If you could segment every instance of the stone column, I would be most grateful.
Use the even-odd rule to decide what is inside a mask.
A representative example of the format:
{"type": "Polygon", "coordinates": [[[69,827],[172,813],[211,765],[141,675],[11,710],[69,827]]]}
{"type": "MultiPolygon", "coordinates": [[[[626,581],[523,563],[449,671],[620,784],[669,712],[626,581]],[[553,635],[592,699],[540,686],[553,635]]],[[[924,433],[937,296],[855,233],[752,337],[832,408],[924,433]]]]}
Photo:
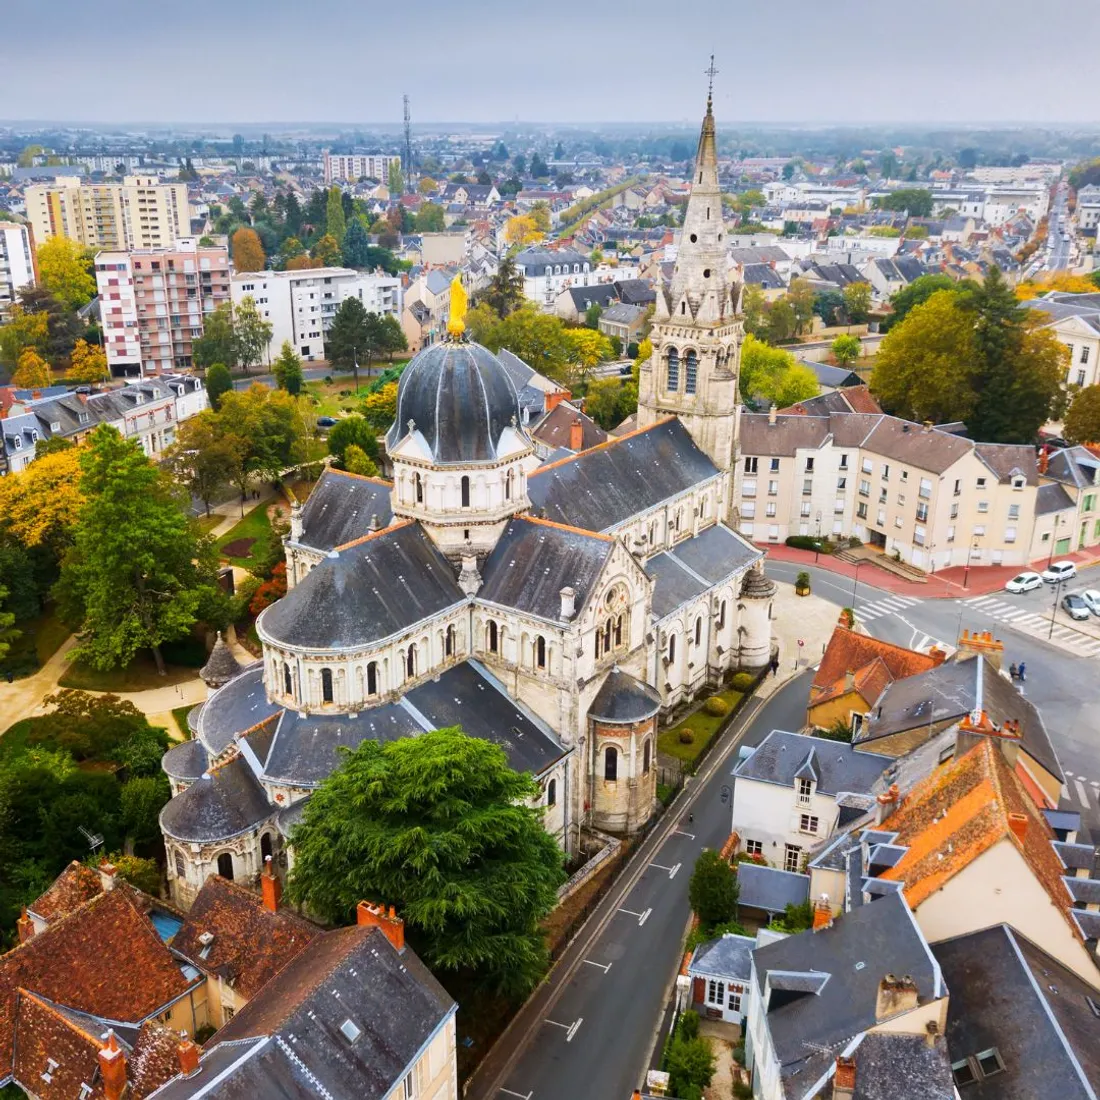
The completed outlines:
{"type": "Polygon", "coordinates": [[[771,626],[771,609],[777,589],[775,584],[764,572],[763,559],[759,559],[748,571],[743,579],[740,596],[740,624],[739,669],[746,671],[755,671],[767,666],[771,658],[772,631],[771,626]]]}

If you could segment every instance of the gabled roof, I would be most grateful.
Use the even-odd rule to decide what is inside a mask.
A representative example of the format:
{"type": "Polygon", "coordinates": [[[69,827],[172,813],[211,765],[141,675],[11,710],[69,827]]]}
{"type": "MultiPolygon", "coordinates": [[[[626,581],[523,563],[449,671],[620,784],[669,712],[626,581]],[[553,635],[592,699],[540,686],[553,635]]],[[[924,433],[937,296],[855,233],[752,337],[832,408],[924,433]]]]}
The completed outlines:
{"type": "Polygon", "coordinates": [[[694,951],[688,967],[688,972],[735,979],[747,983],[751,977],[751,957],[755,942],[752,937],[726,933],[719,937],[700,944],[694,951]]]}
{"type": "MultiPolygon", "coordinates": [[[[810,694],[810,706],[843,693],[847,672],[858,673],[869,671],[878,661],[885,667],[889,680],[900,679],[934,668],[940,662],[928,655],[861,634],[838,624],[834,629],[811,685],[810,694]]],[[[863,695],[870,703],[877,699],[879,692],[863,695]]],[[[871,681],[864,680],[856,686],[867,688],[871,681]]]]}
{"type": "Polygon", "coordinates": [[[588,449],[608,440],[608,433],[593,420],[570,402],[561,401],[530,428],[530,435],[546,446],[555,449],[560,447],[578,451],[588,449]],[[581,444],[578,449],[571,446],[572,429],[573,423],[579,423],[581,428],[581,444]]]}
{"type": "Polygon", "coordinates": [[[99,873],[86,865],[74,860],[61,872],[48,889],[27,907],[29,912],[49,924],[69,914],[85,902],[102,893],[103,887],[99,873]]]}
{"type": "Polygon", "coordinates": [[[784,912],[788,905],[801,905],[809,899],[810,876],[744,861],[737,865],[737,874],[739,887],[738,904],[775,914],[784,912]]]}
{"type": "Polygon", "coordinates": [[[331,469],[323,471],[301,512],[303,532],[298,542],[315,550],[328,551],[370,533],[372,519],[376,518],[380,529],[389,526],[392,520],[391,496],[392,486],[389,482],[331,469]]]}
{"type": "Polygon", "coordinates": [[[672,549],[655,555],[644,564],[645,572],[655,581],[652,602],[654,619],[663,618],[727,578],[744,569],[763,555],[722,523],[705,528],[697,534],[675,544],[672,549]]]}
{"type": "Polygon", "coordinates": [[[172,940],[172,949],[185,957],[198,969],[226,980],[242,997],[249,999],[256,995],[265,983],[300,952],[321,930],[284,907],[273,913],[266,908],[259,894],[215,875],[208,878],[196,897],[182,926],[172,940]],[[200,937],[207,932],[214,937],[208,945],[201,942],[200,937]]]}
{"type": "Polygon", "coordinates": [[[834,795],[843,792],[867,792],[890,763],[889,758],[857,750],[847,743],[777,730],[772,730],[750,756],[738,764],[733,773],[736,779],[752,780],[792,788],[796,777],[812,756],[817,775],[817,791],[824,795],[834,795]]]}

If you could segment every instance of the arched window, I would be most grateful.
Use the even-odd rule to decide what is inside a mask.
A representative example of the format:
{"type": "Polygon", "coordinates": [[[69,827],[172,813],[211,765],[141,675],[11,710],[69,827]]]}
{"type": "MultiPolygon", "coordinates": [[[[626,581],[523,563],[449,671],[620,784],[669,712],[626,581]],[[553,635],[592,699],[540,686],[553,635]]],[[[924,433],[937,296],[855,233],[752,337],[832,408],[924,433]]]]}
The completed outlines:
{"type": "Polygon", "coordinates": [[[289,696],[293,694],[293,682],[290,668],[288,663],[284,662],[283,664],[284,684],[285,694],[289,696]]]}
{"type": "Polygon", "coordinates": [[[513,495],[514,475],[514,470],[509,469],[505,479],[505,499],[511,500],[513,495]]]}
{"type": "Polygon", "coordinates": [[[423,481],[419,472],[415,472],[414,477],[415,499],[417,504],[422,504],[424,499],[423,485],[423,481]]]}
{"type": "Polygon", "coordinates": [[[552,779],[547,783],[546,794],[546,803],[547,807],[556,805],[556,779],[552,779]]]}
{"type": "Polygon", "coordinates": [[[536,637],[535,644],[535,664],[538,669],[543,670],[546,668],[546,640],[542,635],[536,637]]]}
{"type": "Polygon", "coordinates": [[[223,852],[218,856],[217,861],[218,874],[222,877],[230,881],[234,880],[234,872],[232,856],[229,852],[223,852]]]}
{"type": "Polygon", "coordinates": [[[702,636],[702,618],[701,616],[696,619],[694,631],[695,643],[697,646],[701,644],[702,636]]]}
{"type": "Polygon", "coordinates": [[[177,850],[174,855],[174,861],[175,873],[177,878],[185,878],[185,863],[183,855],[180,851],[177,850]]]}
{"type": "Polygon", "coordinates": [[[618,615],[615,621],[614,632],[614,640],[616,647],[621,646],[622,644],[623,628],[623,615],[618,615]]]}
{"type": "Polygon", "coordinates": [[[368,663],[366,678],[366,690],[368,696],[372,696],[378,693],[378,676],[377,663],[373,661],[368,663]]]}
{"type": "Polygon", "coordinates": [[[409,679],[416,675],[416,648],[415,644],[410,644],[407,650],[405,663],[406,665],[406,675],[409,679]]]}
{"type": "Polygon", "coordinates": [[[646,739],[643,745],[643,761],[642,770],[643,774],[648,774],[651,766],[651,743],[649,739],[646,739]]]}
{"type": "Polygon", "coordinates": [[[333,679],[332,670],[326,667],[321,670],[322,700],[325,704],[334,702],[333,679]]]}
{"type": "Polygon", "coordinates": [[[677,392],[679,389],[679,354],[677,348],[670,348],[668,352],[667,361],[666,387],[669,392],[677,392]]]}
{"type": "Polygon", "coordinates": [[[273,855],[273,850],[271,834],[265,833],[261,839],[261,857],[263,862],[266,863],[266,860],[273,855]]]}
{"type": "Polygon", "coordinates": [[[724,628],[726,623],[727,601],[723,599],[720,604],[717,625],[718,629],[724,628]]]}
{"type": "Polygon", "coordinates": [[[697,367],[698,363],[696,351],[692,350],[688,350],[685,356],[685,392],[688,394],[695,394],[697,385],[697,367]]]}
{"type": "Polygon", "coordinates": [[[617,770],[618,750],[614,747],[607,747],[605,754],[604,777],[606,781],[617,781],[617,770]]]}
{"type": "Polygon", "coordinates": [[[671,664],[676,660],[676,635],[670,635],[668,642],[668,659],[671,664]]]}
{"type": "Polygon", "coordinates": [[[604,630],[603,647],[605,651],[610,650],[612,646],[612,621],[610,618],[605,621],[604,630]]]}
{"type": "Polygon", "coordinates": [[[444,641],[444,647],[445,657],[449,658],[454,656],[456,639],[456,630],[454,624],[449,624],[446,630],[444,641]]]}
{"type": "Polygon", "coordinates": [[[487,647],[490,652],[494,653],[498,652],[499,642],[498,628],[495,621],[490,620],[487,627],[487,647]]]}
{"type": "Polygon", "coordinates": [[[461,506],[465,508],[470,507],[470,479],[468,475],[463,475],[460,482],[461,488],[461,506]]]}

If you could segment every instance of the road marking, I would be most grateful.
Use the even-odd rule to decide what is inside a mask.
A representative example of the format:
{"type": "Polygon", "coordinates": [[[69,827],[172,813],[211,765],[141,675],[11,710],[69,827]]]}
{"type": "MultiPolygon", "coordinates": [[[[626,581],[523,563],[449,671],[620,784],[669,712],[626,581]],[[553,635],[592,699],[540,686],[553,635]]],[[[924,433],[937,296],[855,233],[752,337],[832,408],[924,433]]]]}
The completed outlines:
{"type": "Polygon", "coordinates": [[[674,835],[678,835],[685,836],[693,840],[697,837],[693,834],[688,833],[682,830],[677,829],[672,831],[674,835]]]}
{"type": "Polygon", "coordinates": [[[500,1086],[497,1091],[500,1093],[519,1098],[519,1100],[530,1100],[533,1096],[533,1091],[526,1094],[521,1094],[500,1086]]]}
{"type": "Polygon", "coordinates": [[[583,961],[588,964],[603,970],[606,975],[613,963],[601,964],[585,958],[583,961]]]}
{"type": "Polygon", "coordinates": [[[564,1024],[548,1018],[544,1018],[544,1022],[560,1028],[566,1031],[566,1043],[571,1042],[583,1022],[583,1018],[579,1017],[572,1024],[564,1024]]]}
{"type": "Polygon", "coordinates": [[[668,878],[673,879],[681,867],[681,863],[676,863],[674,866],[670,867],[651,862],[650,866],[656,869],[668,872],[668,878]]]}
{"type": "Polygon", "coordinates": [[[1074,780],[1074,785],[1078,793],[1079,800],[1083,805],[1087,806],[1089,805],[1084,786],[1081,780],[1074,780]]]}

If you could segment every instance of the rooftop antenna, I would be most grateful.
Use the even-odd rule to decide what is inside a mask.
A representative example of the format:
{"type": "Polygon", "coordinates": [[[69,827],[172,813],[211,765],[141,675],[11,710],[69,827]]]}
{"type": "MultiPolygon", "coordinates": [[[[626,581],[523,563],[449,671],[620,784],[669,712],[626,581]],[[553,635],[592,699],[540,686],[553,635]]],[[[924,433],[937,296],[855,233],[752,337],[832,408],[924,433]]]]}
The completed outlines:
{"type": "Polygon", "coordinates": [[[704,74],[708,76],[708,110],[712,104],[713,85],[714,76],[718,74],[719,70],[717,70],[714,64],[714,54],[710,55],[710,62],[708,69],[704,70],[704,74]]]}
{"type": "Polygon", "coordinates": [[[413,162],[411,131],[411,114],[409,97],[406,93],[403,97],[404,145],[404,163],[406,191],[412,192],[413,162]]]}
{"type": "Polygon", "coordinates": [[[94,854],[104,843],[104,837],[100,834],[93,834],[82,826],[77,827],[88,843],[91,851],[94,854]]]}

